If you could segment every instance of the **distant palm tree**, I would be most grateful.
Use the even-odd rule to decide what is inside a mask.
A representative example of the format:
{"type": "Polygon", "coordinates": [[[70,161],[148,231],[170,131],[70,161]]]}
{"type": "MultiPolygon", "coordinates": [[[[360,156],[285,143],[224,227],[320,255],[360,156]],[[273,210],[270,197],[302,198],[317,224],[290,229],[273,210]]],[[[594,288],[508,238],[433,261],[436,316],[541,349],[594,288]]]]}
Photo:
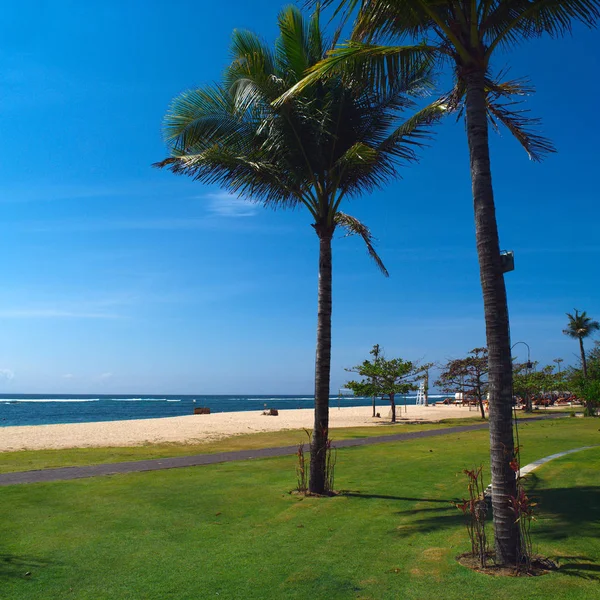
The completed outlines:
{"type": "Polygon", "coordinates": [[[578,310],[574,308],[574,314],[566,313],[569,320],[567,328],[563,330],[564,334],[579,341],[583,374],[583,378],[587,378],[587,368],[586,357],[584,349],[583,340],[591,335],[596,331],[600,330],[600,323],[588,317],[586,311],[582,311],[580,315],[578,310]]]}
{"type": "Polygon", "coordinates": [[[492,57],[527,40],[547,34],[554,37],[570,32],[573,20],[593,27],[600,16],[600,0],[318,0],[323,7],[333,4],[346,17],[358,12],[351,41],[330,54],[327,59],[312,69],[303,81],[289,91],[282,101],[317,80],[344,72],[359,74],[380,85],[401,81],[413,70],[415,61],[429,60],[440,68],[451,65],[455,87],[443,98],[449,107],[460,107],[465,116],[469,151],[476,234],[489,356],[489,418],[492,489],[496,559],[498,564],[516,565],[523,557],[518,528],[510,504],[510,497],[516,496],[516,478],[511,466],[514,455],[514,441],[512,427],[512,371],[508,309],[493,192],[488,137],[488,125],[504,124],[535,161],[554,148],[550,143],[530,130],[531,122],[522,111],[514,110],[510,97],[528,92],[528,87],[519,81],[501,82],[501,74],[491,74],[492,57]],[[392,46],[373,43],[378,36],[387,41],[396,38],[409,44],[392,46]]]}
{"type": "Polygon", "coordinates": [[[325,466],[329,421],[332,291],[332,239],[337,227],[362,237],[372,258],[386,276],[387,271],[373,247],[370,231],[357,220],[339,210],[343,199],[374,189],[395,176],[398,164],[416,160],[415,150],[427,134],[427,126],[443,111],[438,107],[418,112],[401,125],[397,124],[398,114],[414,104],[405,94],[423,84],[423,68],[383,92],[359,81],[337,77],[313,86],[284,106],[274,107],[272,102],[303,77],[304,73],[324,57],[328,47],[320,28],[319,11],[307,20],[295,7],[287,7],[279,15],[279,37],[272,49],[253,33],[235,30],[231,47],[233,61],[226,71],[223,83],[185,92],[174,100],[165,118],[164,131],[171,156],[157,165],[206,183],[216,183],[233,193],[274,208],[307,208],[313,220],[312,225],[319,239],[318,317],[315,371],[315,417],[312,441],[309,489],[311,493],[324,493],[326,483],[325,466]]]}

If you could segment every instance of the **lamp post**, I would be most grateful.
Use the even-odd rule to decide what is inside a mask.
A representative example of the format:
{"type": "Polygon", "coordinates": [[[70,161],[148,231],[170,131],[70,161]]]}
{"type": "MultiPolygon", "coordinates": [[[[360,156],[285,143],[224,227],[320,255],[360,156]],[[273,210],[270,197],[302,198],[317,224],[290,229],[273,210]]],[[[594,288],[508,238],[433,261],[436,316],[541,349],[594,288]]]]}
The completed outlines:
{"type": "Polygon", "coordinates": [[[511,350],[512,352],[512,350],[516,345],[521,344],[525,345],[527,347],[528,355],[526,367],[529,371],[533,368],[533,364],[530,359],[530,349],[529,345],[525,342],[521,341],[519,341],[512,345],[511,350]]]}

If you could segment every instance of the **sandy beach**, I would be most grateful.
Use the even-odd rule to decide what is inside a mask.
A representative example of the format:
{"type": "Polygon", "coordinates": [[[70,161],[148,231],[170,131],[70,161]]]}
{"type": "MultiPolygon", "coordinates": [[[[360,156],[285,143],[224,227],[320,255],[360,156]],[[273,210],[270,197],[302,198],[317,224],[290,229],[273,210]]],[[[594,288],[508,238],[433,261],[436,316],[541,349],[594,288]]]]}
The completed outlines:
{"type": "MultiPolygon", "coordinates": [[[[281,410],[278,416],[266,416],[258,412],[234,412],[151,419],[70,424],[0,427],[0,451],[33,450],[66,448],[134,446],[157,443],[201,443],[216,440],[235,435],[293,429],[312,428],[313,409],[281,410]]],[[[330,428],[389,425],[390,407],[384,405],[376,407],[382,418],[371,418],[372,407],[330,408],[330,428]]],[[[477,416],[477,410],[456,406],[407,406],[407,413],[401,405],[397,409],[397,420],[420,421],[437,421],[442,419],[477,416]]]]}

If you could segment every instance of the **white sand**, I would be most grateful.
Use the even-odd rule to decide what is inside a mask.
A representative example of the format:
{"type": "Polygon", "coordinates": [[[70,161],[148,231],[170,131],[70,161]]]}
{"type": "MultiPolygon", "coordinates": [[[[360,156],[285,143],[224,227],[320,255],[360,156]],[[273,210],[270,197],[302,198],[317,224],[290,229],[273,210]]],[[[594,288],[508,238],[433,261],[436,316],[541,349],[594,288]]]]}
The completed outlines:
{"type": "MultiPolygon", "coordinates": [[[[258,412],[234,412],[151,419],[70,424],[0,427],[0,451],[4,451],[91,447],[112,447],[133,446],[156,443],[202,443],[240,434],[305,428],[312,429],[314,414],[312,409],[279,410],[279,416],[266,416],[258,412]]],[[[330,408],[330,428],[361,426],[375,426],[389,423],[391,415],[389,405],[376,407],[382,418],[371,418],[372,407],[330,408]]],[[[477,409],[457,406],[408,406],[405,414],[403,406],[397,406],[397,420],[436,421],[441,419],[478,416],[477,409]]]]}

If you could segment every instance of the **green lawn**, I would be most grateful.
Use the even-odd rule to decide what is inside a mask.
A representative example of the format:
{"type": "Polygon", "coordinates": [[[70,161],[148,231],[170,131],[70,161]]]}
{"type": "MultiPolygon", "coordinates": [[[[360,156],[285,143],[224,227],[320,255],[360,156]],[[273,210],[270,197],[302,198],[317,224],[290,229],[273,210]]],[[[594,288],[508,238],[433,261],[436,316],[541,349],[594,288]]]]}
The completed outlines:
{"type": "MultiPolygon", "coordinates": [[[[307,436],[304,430],[290,430],[284,431],[237,435],[222,440],[198,444],[152,444],[134,447],[91,448],[5,452],[0,454],[0,473],[58,467],[73,466],[151,459],[242,450],[251,450],[259,448],[287,446],[297,445],[300,441],[307,442],[307,436]]],[[[394,425],[332,429],[330,434],[334,440],[340,440],[389,435],[415,431],[420,431],[481,423],[481,419],[474,417],[459,419],[450,419],[435,423],[398,423],[394,425]]]]}
{"type": "MultiPolygon", "coordinates": [[[[131,447],[89,448],[34,451],[0,452],[0,473],[70,466],[80,466],[105,463],[164,458],[191,455],[294,445],[307,440],[305,430],[290,430],[286,431],[239,435],[217,441],[199,444],[156,444],[131,447]]],[[[389,435],[400,433],[437,429],[482,423],[481,419],[475,415],[469,418],[449,419],[438,422],[410,423],[399,422],[394,425],[384,425],[373,427],[360,427],[331,429],[331,435],[334,440],[340,440],[389,435]]],[[[528,419],[538,414],[518,415],[522,419],[528,419]]]]}
{"type": "MultiPolygon", "coordinates": [[[[535,550],[560,562],[560,571],[539,578],[495,578],[468,571],[453,559],[469,545],[460,514],[449,501],[465,493],[461,469],[487,461],[488,434],[484,431],[430,439],[339,450],[335,487],[346,492],[334,498],[303,498],[287,493],[294,483],[292,457],[64,482],[0,488],[0,597],[12,600],[35,599],[146,600],[216,598],[330,599],[338,598],[467,600],[477,598],[559,599],[566,598],[588,600],[597,596],[600,576],[600,448],[581,452],[551,462],[536,471],[530,482],[539,503],[538,520],[534,527],[535,550]]],[[[558,421],[522,423],[520,432],[524,463],[566,449],[600,443],[600,420],[566,419],[558,421]]]]}

